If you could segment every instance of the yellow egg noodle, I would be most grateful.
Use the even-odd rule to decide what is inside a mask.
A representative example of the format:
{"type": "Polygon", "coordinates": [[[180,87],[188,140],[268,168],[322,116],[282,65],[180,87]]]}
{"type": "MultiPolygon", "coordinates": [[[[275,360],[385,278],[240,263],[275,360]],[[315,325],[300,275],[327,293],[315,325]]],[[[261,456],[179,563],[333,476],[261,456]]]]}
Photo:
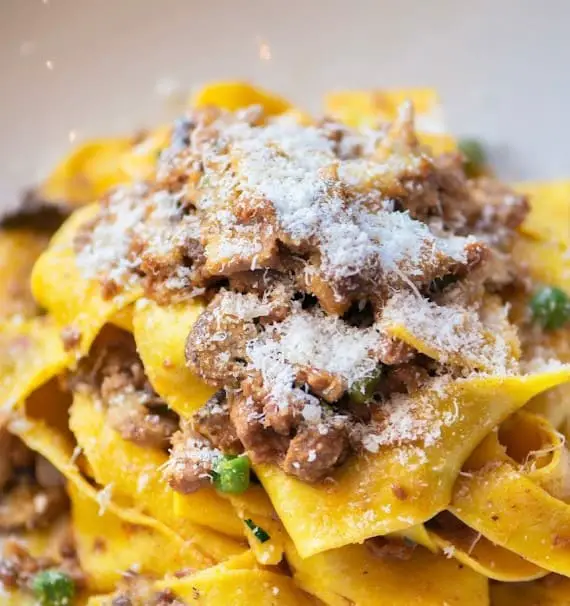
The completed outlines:
{"type": "Polygon", "coordinates": [[[238,81],[208,84],[190,100],[188,114],[173,124],[131,136],[88,141],[66,157],[34,192],[42,207],[0,225],[0,534],[0,604],[173,605],[367,605],[467,606],[570,605],[570,279],[570,182],[516,184],[512,189],[497,182],[483,163],[466,178],[468,151],[445,132],[440,100],[434,90],[350,91],[326,95],[323,119],[317,121],[279,97],[238,81]],[[39,225],[33,214],[54,207],[65,218],[57,230],[39,225]]]}

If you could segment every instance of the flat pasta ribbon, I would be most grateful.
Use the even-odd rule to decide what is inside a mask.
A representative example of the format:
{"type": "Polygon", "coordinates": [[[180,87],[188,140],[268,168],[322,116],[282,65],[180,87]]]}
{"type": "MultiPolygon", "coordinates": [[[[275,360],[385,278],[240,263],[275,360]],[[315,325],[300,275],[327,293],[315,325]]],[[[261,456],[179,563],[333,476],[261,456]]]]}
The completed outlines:
{"type": "Polygon", "coordinates": [[[352,604],[372,606],[430,606],[442,604],[455,604],[463,606],[489,606],[487,578],[460,564],[456,560],[433,554],[422,547],[415,548],[409,560],[376,557],[365,545],[350,545],[302,559],[290,543],[286,551],[289,564],[293,571],[293,577],[301,588],[317,597],[329,606],[348,606],[352,604]]]}
{"type": "MultiPolygon", "coordinates": [[[[89,576],[88,585],[98,592],[110,589],[110,577],[115,578],[122,570],[116,566],[122,561],[119,549],[115,555],[117,559],[112,563],[108,558],[97,558],[96,547],[83,534],[82,524],[87,521],[77,519],[88,506],[85,501],[90,501],[105,524],[130,526],[133,533],[141,531],[142,541],[151,541],[170,544],[168,553],[162,549],[161,554],[166,558],[172,556],[169,564],[178,565],[182,558],[186,564],[196,568],[207,568],[217,561],[209,553],[212,549],[212,537],[205,533],[197,533],[193,541],[188,542],[159,521],[129,508],[118,505],[112,498],[86,481],[75,463],[76,451],[72,440],[41,420],[21,417],[13,420],[10,424],[10,431],[21,438],[29,448],[43,456],[65,476],[74,504],[79,506],[80,510],[74,512],[73,516],[77,537],[80,560],[89,576]]],[[[129,563],[128,567],[138,562],[142,562],[153,555],[139,553],[136,560],[129,563]]],[[[95,523],[92,519],[88,524],[93,530],[95,523]]],[[[226,553],[226,557],[232,554],[226,553]]]]}
{"type": "Polygon", "coordinates": [[[27,319],[13,318],[0,325],[0,410],[10,411],[22,403],[37,389],[59,374],[74,361],[74,356],[64,350],[61,338],[61,329],[51,316],[38,316],[27,319]]]}
{"type": "Polygon", "coordinates": [[[433,154],[441,154],[457,151],[457,143],[454,137],[446,134],[445,122],[439,96],[435,89],[401,89],[399,90],[355,91],[342,91],[330,93],[325,96],[324,106],[326,114],[350,126],[360,128],[373,127],[383,122],[391,122],[397,119],[399,108],[403,102],[409,101],[413,102],[419,142],[431,149],[433,154]]]}
{"type": "Polygon", "coordinates": [[[119,310],[110,320],[112,324],[128,332],[133,333],[134,329],[133,323],[134,305],[132,304],[119,310]]]}
{"type": "Polygon", "coordinates": [[[382,121],[388,122],[393,120],[397,117],[399,108],[403,102],[408,101],[413,103],[416,114],[417,130],[435,133],[445,133],[444,118],[439,95],[435,89],[425,89],[410,89],[363,91],[341,91],[326,94],[324,100],[325,113],[350,126],[373,126],[382,121]]]}
{"type": "Polygon", "coordinates": [[[491,597],[493,606],[567,606],[570,602],[570,579],[556,575],[550,575],[538,581],[523,583],[497,584],[492,584],[490,588],[491,597]]]}
{"type": "Polygon", "coordinates": [[[433,407],[434,415],[428,425],[441,422],[441,435],[428,445],[418,444],[381,448],[377,454],[365,454],[349,461],[333,475],[333,481],[326,484],[307,484],[285,474],[275,466],[257,465],[255,469],[273,504],[301,556],[306,557],[327,549],[360,542],[369,537],[396,531],[423,522],[445,508],[451,500],[452,487],[462,465],[479,441],[493,428],[537,393],[570,379],[570,370],[564,370],[523,377],[479,377],[453,382],[438,389],[426,390],[413,405],[421,411],[427,401],[433,407]],[[405,490],[406,496],[404,500],[398,498],[395,483],[405,490]]]}
{"type": "Polygon", "coordinates": [[[79,342],[74,350],[78,354],[86,354],[95,338],[105,323],[111,321],[114,316],[126,308],[142,295],[142,289],[138,285],[125,286],[123,292],[109,299],[103,299],[101,292],[101,286],[97,280],[85,278],[77,266],[73,244],[74,239],[80,227],[95,217],[99,209],[99,204],[94,204],[78,210],[67,220],[51,241],[49,248],[41,255],[34,267],[32,274],[32,288],[34,295],[40,304],[47,309],[60,327],[75,331],[79,342]]]}
{"type": "MultiPolygon", "coordinates": [[[[554,428],[563,432],[567,430],[565,426],[570,420],[570,383],[566,383],[540,394],[532,399],[526,406],[527,410],[540,414],[545,417],[554,428]]],[[[544,351],[566,364],[570,363],[570,327],[564,327],[557,330],[541,335],[540,346],[544,351]]],[[[570,440],[570,432],[566,437],[570,440]]]]}
{"type": "Polygon", "coordinates": [[[553,427],[549,421],[535,414],[522,410],[505,420],[499,428],[497,436],[506,451],[506,455],[518,462],[525,475],[543,488],[550,494],[564,501],[570,501],[570,452],[567,447],[565,437],[553,427]]]}
{"type": "Polygon", "coordinates": [[[267,115],[278,115],[292,109],[291,103],[274,94],[244,82],[236,81],[216,82],[206,85],[194,94],[190,102],[190,106],[201,107],[210,105],[230,111],[234,111],[254,105],[261,105],[267,115]]]}
{"type": "Polygon", "coordinates": [[[569,471],[567,455],[556,451],[565,449],[564,443],[552,444],[553,438],[547,440],[546,421],[527,413],[523,413],[514,421],[510,418],[498,432],[490,434],[470,456],[456,484],[450,510],[457,518],[494,543],[521,556],[530,562],[547,570],[566,575],[570,574],[570,505],[557,496],[560,489],[568,490],[569,471]]]}
{"type": "Polygon", "coordinates": [[[245,606],[256,604],[275,604],[307,606],[316,603],[313,599],[298,588],[292,578],[276,573],[277,570],[258,566],[252,552],[247,552],[242,555],[230,559],[210,569],[182,579],[168,579],[157,583],[157,588],[171,590],[190,604],[195,603],[211,606],[226,606],[228,597],[232,595],[232,605],[245,606]]]}
{"type": "Polygon", "coordinates": [[[302,482],[269,465],[256,465],[255,469],[285,527],[302,558],[325,550],[360,542],[367,538],[403,529],[425,521],[447,507],[451,499],[452,488],[462,465],[479,441],[492,429],[536,394],[570,379],[570,369],[563,369],[537,375],[504,377],[477,377],[453,382],[438,389],[426,390],[414,405],[421,411],[429,401],[434,415],[427,426],[440,423],[441,436],[427,444],[418,443],[405,446],[381,447],[378,452],[355,457],[334,473],[331,483],[313,485],[302,482]],[[406,497],[400,500],[395,484],[404,490],[406,497]]]}
{"type": "Polygon", "coordinates": [[[250,485],[247,491],[240,495],[227,495],[230,501],[234,507],[238,516],[244,523],[246,536],[252,553],[258,562],[263,565],[277,565],[282,560],[285,547],[286,533],[280,521],[278,520],[272,505],[263,488],[259,486],[250,485]],[[268,540],[261,542],[244,522],[249,519],[257,526],[263,529],[269,536],[268,540]]]}
{"type": "Polygon", "coordinates": [[[112,591],[121,579],[125,571],[132,570],[144,575],[159,576],[187,569],[200,569],[208,567],[216,563],[201,553],[191,541],[167,540],[164,534],[151,525],[137,523],[126,515],[120,516],[108,509],[103,510],[98,502],[70,482],[68,489],[72,505],[75,543],[82,570],[87,574],[89,590],[96,593],[112,591]]]}
{"type": "Polygon", "coordinates": [[[520,231],[525,234],[543,242],[558,243],[565,247],[570,246],[570,180],[563,181],[519,183],[514,186],[518,192],[528,195],[531,207],[530,212],[521,226],[520,231]]]}
{"type": "Polygon", "coordinates": [[[429,534],[432,540],[446,557],[452,557],[468,567],[490,579],[505,582],[528,581],[543,577],[550,572],[529,562],[520,556],[508,550],[493,543],[471,528],[462,523],[447,512],[443,512],[430,522],[430,529],[429,534]],[[441,519],[445,523],[438,523],[441,519]]]}
{"type": "Polygon", "coordinates": [[[167,145],[170,135],[170,127],[162,127],[141,136],[113,137],[89,140],[76,148],[60,162],[39,188],[38,195],[45,201],[73,206],[82,206],[97,200],[113,187],[148,178],[155,170],[157,154],[167,145]]]}
{"type": "Polygon", "coordinates": [[[28,228],[0,229],[0,283],[2,287],[0,291],[0,322],[16,314],[25,317],[35,316],[37,312],[37,306],[31,295],[28,278],[34,264],[37,258],[47,245],[48,241],[47,235],[28,228]]]}
{"type": "MultiPolygon", "coordinates": [[[[98,484],[105,486],[112,485],[113,493],[123,501],[164,523],[185,538],[191,539],[201,527],[203,533],[209,528],[240,539],[244,534],[243,527],[229,502],[217,494],[213,488],[206,488],[190,495],[178,495],[168,487],[162,476],[162,469],[168,459],[167,454],[157,448],[143,447],[124,439],[106,423],[104,413],[88,395],[76,393],[70,412],[70,426],[91,466],[98,484]]],[[[217,536],[210,532],[206,534],[211,542],[209,546],[220,560],[225,554],[243,551],[238,544],[221,535],[217,536]]]]}
{"type": "MultiPolygon", "coordinates": [[[[309,606],[318,602],[298,588],[291,578],[277,573],[276,569],[260,567],[251,550],[231,558],[209,569],[179,578],[170,576],[153,584],[154,591],[168,590],[187,604],[201,604],[207,606],[226,606],[231,595],[231,605],[246,606],[266,604],[300,606],[309,606]]],[[[92,597],[87,606],[111,606],[117,594],[92,597]]]]}
{"type": "Polygon", "coordinates": [[[0,606],[37,606],[37,600],[30,594],[19,589],[7,591],[0,589],[0,606]]]}
{"type": "Polygon", "coordinates": [[[135,307],[133,318],[134,334],[138,352],[144,365],[145,371],[155,391],[167,402],[170,407],[183,417],[187,417],[203,406],[216,390],[206,384],[186,367],[185,356],[185,342],[190,329],[205,307],[202,303],[194,302],[161,306],[154,302],[146,299],[141,299],[135,307]]]}
{"type": "Polygon", "coordinates": [[[520,347],[516,332],[508,321],[504,307],[496,297],[487,296],[479,310],[461,310],[451,305],[439,305],[420,298],[411,293],[405,294],[401,293],[391,298],[385,308],[382,321],[383,327],[390,336],[406,343],[419,352],[441,363],[456,365],[460,368],[498,374],[514,369],[520,356],[520,347]]]}
{"type": "Polygon", "coordinates": [[[556,286],[570,293],[570,258],[567,248],[556,242],[538,240],[522,234],[515,240],[512,255],[515,261],[526,269],[533,280],[551,286],[556,286]]]}

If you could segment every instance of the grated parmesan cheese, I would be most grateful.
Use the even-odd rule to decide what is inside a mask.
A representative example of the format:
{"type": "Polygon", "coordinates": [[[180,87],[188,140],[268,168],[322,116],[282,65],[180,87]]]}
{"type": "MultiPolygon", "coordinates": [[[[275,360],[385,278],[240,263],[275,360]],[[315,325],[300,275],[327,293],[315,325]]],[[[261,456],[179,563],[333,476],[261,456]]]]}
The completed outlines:
{"type": "Polygon", "coordinates": [[[379,335],[377,328],[361,329],[352,327],[338,318],[324,314],[321,310],[305,311],[297,306],[292,314],[282,322],[267,326],[260,336],[248,342],[246,349],[251,369],[260,371],[265,385],[269,387],[271,397],[282,407],[286,407],[291,399],[304,403],[302,413],[306,421],[313,422],[320,422],[322,412],[318,399],[300,388],[294,386],[297,370],[301,367],[308,366],[344,377],[348,385],[368,375],[377,367],[379,335]]]}
{"type": "Polygon", "coordinates": [[[300,125],[289,119],[278,118],[260,127],[241,122],[227,123],[227,116],[218,119],[219,137],[226,143],[220,147],[218,140],[203,151],[208,186],[197,206],[203,211],[215,214],[215,223],[225,228],[225,236],[214,251],[221,259],[236,255],[250,257],[259,253],[250,238],[227,237],[243,227],[237,217],[234,200],[252,209],[270,204],[286,240],[299,245],[310,241],[321,253],[322,269],[330,279],[339,279],[382,268],[385,274],[398,278],[402,272],[420,277],[428,264],[439,263],[441,255],[457,262],[465,262],[465,246],[474,239],[432,233],[429,226],[413,219],[406,213],[378,211],[378,207],[388,208],[394,204],[382,194],[382,180],[399,171],[419,171],[426,159],[420,156],[390,157],[385,163],[369,156],[340,160],[325,128],[300,125]]]}
{"type": "MultiPolygon", "coordinates": [[[[502,334],[500,322],[488,320],[489,326],[484,325],[477,310],[454,304],[439,305],[427,299],[408,292],[401,292],[392,296],[383,311],[381,324],[387,333],[397,335],[404,339],[411,338],[411,345],[442,363],[457,364],[466,369],[477,369],[496,374],[510,374],[515,363],[513,353],[506,340],[506,336],[502,334]],[[400,326],[405,332],[405,336],[399,334],[400,326]]],[[[503,315],[503,321],[507,318],[503,315]]]]}
{"type": "Polygon", "coordinates": [[[361,329],[350,326],[339,318],[327,315],[320,310],[307,311],[297,308],[284,322],[268,326],[260,338],[248,344],[247,352],[257,369],[256,362],[265,367],[273,361],[281,361],[284,365],[309,366],[335,374],[339,374],[346,379],[349,385],[372,372],[377,365],[377,350],[379,339],[379,330],[375,327],[361,329]],[[270,361],[263,364],[264,359],[270,361]]]}
{"type": "MultiPolygon", "coordinates": [[[[182,216],[179,205],[181,195],[160,191],[150,193],[148,187],[141,182],[130,186],[119,187],[110,196],[107,205],[103,207],[91,232],[89,240],[76,254],[76,265],[87,279],[103,279],[110,280],[121,286],[133,285],[140,279],[136,271],[141,263],[141,257],[133,254],[131,247],[135,241],[144,242],[145,246],[143,254],[147,257],[166,258],[190,238],[198,239],[200,234],[199,220],[193,216],[182,216]]],[[[189,272],[184,266],[180,265],[173,268],[171,277],[166,282],[166,288],[180,289],[190,285],[189,272]]]]}
{"type": "Polygon", "coordinates": [[[102,489],[97,492],[96,500],[99,505],[98,515],[103,516],[110,504],[112,499],[113,483],[110,483],[102,489]]]}
{"type": "MultiPolygon", "coordinates": [[[[440,397],[447,383],[446,379],[437,378],[431,381],[421,392],[417,392],[412,395],[396,393],[382,405],[382,420],[363,427],[362,443],[365,449],[372,453],[377,453],[383,446],[401,446],[421,442],[424,448],[435,445],[441,437],[442,428],[455,422],[456,417],[448,415],[440,415],[433,402],[436,397],[440,397]]],[[[412,458],[416,464],[423,464],[426,460],[426,454],[420,449],[415,447],[410,450],[401,452],[401,463],[406,466],[412,458]]],[[[457,415],[461,414],[458,409],[457,415]]]]}

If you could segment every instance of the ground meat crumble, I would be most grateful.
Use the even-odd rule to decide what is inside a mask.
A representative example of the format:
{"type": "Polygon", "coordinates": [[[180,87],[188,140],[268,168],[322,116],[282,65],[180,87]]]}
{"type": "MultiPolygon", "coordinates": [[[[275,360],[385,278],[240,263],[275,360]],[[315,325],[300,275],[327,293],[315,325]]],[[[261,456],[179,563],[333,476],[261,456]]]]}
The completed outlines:
{"type": "Polygon", "coordinates": [[[171,438],[178,428],[178,417],[155,392],[147,378],[141,361],[137,353],[133,337],[129,333],[107,325],[96,340],[88,357],[82,359],[76,372],[67,379],[75,391],[92,393],[103,405],[107,421],[124,439],[132,441],[140,445],[165,449],[169,447],[171,438]]]}
{"type": "Polygon", "coordinates": [[[31,451],[17,436],[12,435],[4,424],[0,429],[0,532],[5,533],[46,527],[67,510],[70,505],[65,491],[63,477],[44,457],[31,451]]]}
{"type": "Polygon", "coordinates": [[[246,452],[254,463],[275,462],[287,473],[312,483],[324,479],[353,452],[375,452],[382,440],[370,435],[370,425],[391,426],[387,413],[439,375],[461,375],[481,368],[498,374],[510,367],[505,339],[488,340],[485,331],[491,324],[486,299],[521,280],[508,261],[514,233],[529,211],[526,199],[490,177],[467,179],[460,153],[433,157],[415,136],[412,105],[404,103],[395,122],[365,133],[327,119],[308,127],[287,116],[268,118],[258,106],[233,113],[210,107],[194,110],[174,128],[171,146],[162,153],[152,180],[114,190],[103,201],[99,214],[75,236],[77,265],[86,277],[99,279],[106,298],[139,284],[159,304],[202,297],[207,306],[189,333],[186,344],[187,367],[220,392],[181,428],[149,386],[135,353],[107,349],[88,371],[105,403],[109,421],[126,439],[162,447],[173,444],[167,478],[175,489],[188,493],[208,482],[216,456],[246,452]],[[400,301],[415,301],[426,313],[427,322],[412,323],[428,340],[434,332],[431,319],[445,319],[447,339],[437,343],[439,355],[430,357],[394,335],[389,321],[413,312],[413,305],[399,306],[400,301]],[[457,337],[452,328],[475,326],[473,341],[481,345],[480,358],[460,359],[453,355],[457,337]]]}
{"type": "Polygon", "coordinates": [[[16,436],[9,432],[4,419],[0,427],[0,534],[2,538],[2,546],[0,550],[0,586],[9,589],[19,588],[26,592],[31,591],[31,583],[36,574],[44,570],[59,570],[70,576],[78,587],[84,586],[85,578],[78,561],[69,516],[69,500],[65,490],[65,478],[45,458],[31,450],[16,436]],[[25,541],[14,538],[25,531],[50,528],[53,538],[49,556],[35,556],[28,551],[25,541]]]}
{"type": "Polygon", "coordinates": [[[186,603],[175,595],[171,590],[156,590],[154,587],[154,579],[132,572],[127,572],[119,583],[119,588],[113,595],[108,606],[184,606],[186,603]]]}

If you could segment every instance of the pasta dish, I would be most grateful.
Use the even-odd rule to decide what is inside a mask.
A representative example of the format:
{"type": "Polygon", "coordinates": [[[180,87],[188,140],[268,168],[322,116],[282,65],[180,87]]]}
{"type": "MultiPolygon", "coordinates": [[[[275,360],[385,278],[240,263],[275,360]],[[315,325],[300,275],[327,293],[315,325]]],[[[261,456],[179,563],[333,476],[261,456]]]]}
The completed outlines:
{"type": "Polygon", "coordinates": [[[476,141],[457,141],[445,132],[439,98],[432,90],[341,92],[326,96],[324,118],[313,118],[274,95],[241,83],[216,83],[202,89],[176,123],[129,136],[88,141],[68,155],[0,227],[0,533],[0,604],[119,606],[155,605],[505,606],[570,605],[570,337],[570,182],[505,184],[496,179],[476,141]]]}

